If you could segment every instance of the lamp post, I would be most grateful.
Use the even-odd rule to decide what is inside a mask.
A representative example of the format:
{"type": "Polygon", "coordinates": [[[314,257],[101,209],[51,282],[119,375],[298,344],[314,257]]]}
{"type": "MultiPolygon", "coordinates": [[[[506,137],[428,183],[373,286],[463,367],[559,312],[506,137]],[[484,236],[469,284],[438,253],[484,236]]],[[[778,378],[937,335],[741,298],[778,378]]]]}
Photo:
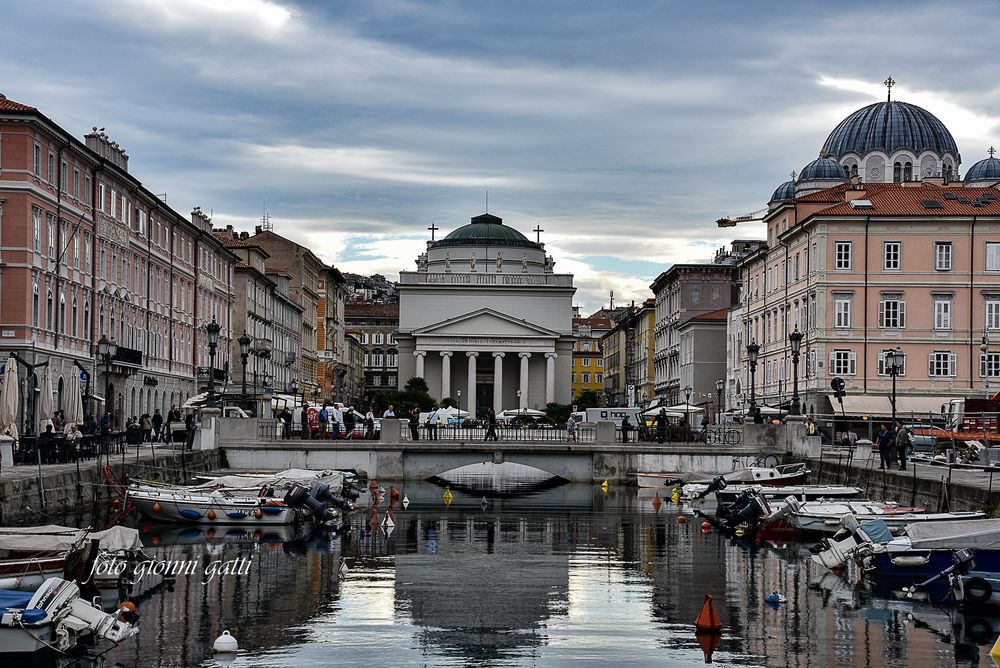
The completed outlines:
{"type": "MultiPolygon", "coordinates": [[[[110,395],[110,377],[112,360],[116,356],[118,348],[116,343],[113,338],[109,340],[102,334],[98,344],[98,352],[105,365],[105,379],[106,383],[105,392],[105,414],[111,415],[112,398],[110,395]]],[[[108,430],[111,427],[109,418],[108,430]]]]}
{"type": "Polygon", "coordinates": [[[722,413],[724,409],[722,401],[722,396],[725,383],[723,379],[716,380],[717,400],[717,404],[716,423],[720,425],[722,424],[722,413]]]}
{"type": "Polygon", "coordinates": [[[892,389],[891,406],[892,414],[891,418],[892,422],[892,428],[895,429],[896,419],[896,378],[904,363],[905,355],[901,348],[898,347],[893,350],[890,350],[885,353],[885,363],[892,379],[892,389]]]}
{"type": "Polygon", "coordinates": [[[458,406],[457,428],[461,426],[462,422],[462,418],[461,414],[462,410],[461,406],[462,390],[458,388],[457,392],[458,406]]]}
{"type": "Polygon", "coordinates": [[[242,376],[242,393],[245,399],[247,394],[246,383],[246,371],[250,346],[252,339],[245,331],[243,334],[238,340],[243,371],[242,376]]]}
{"type": "Polygon", "coordinates": [[[684,387],[685,398],[686,396],[685,405],[685,417],[684,432],[686,440],[690,440],[689,436],[690,432],[689,411],[690,413],[690,400],[692,392],[692,387],[688,385],[684,387]]]}
{"type": "Polygon", "coordinates": [[[756,341],[752,341],[747,346],[747,351],[750,375],[750,412],[752,417],[756,417],[755,384],[755,374],[757,366],[757,362],[760,348],[756,341]]]}
{"type": "Polygon", "coordinates": [[[989,344],[989,330],[988,328],[984,330],[980,349],[983,354],[984,364],[984,371],[983,375],[986,398],[990,398],[990,392],[989,373],[991,369],[986,353],[988,352],[989,344]]]}
{"type": "Polygon", "coordinates": [[[789,414],[797,416],[801,414],[800,398],[798,392],[798,367],[800,356],[800,352],[803,335],[796,326],[793,332],[789,334],[789,339],[791,350],[791,357],[793,368],[793,395],[789,414]]]}
{"type": "Polygon", "coordinates": [[[210,361],[209,370],[209,390],[208,405],[214,408],[215,400],[214,391],[215,387],[214,378],[214,373],[215,369],[214,364],[221,327],[213,316],[212,321],[206,325],[206,330],[210,361]]]}

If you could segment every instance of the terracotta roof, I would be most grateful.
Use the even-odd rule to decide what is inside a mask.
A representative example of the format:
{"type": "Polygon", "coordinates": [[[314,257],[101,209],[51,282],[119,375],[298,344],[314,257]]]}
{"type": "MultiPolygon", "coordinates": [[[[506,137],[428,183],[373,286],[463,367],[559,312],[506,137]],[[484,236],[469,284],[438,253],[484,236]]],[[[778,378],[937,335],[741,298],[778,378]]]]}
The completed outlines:
{"type": "Polygon", "coordinates": [[[39,111],[34,107],[28,106],[9,99],[2,94],[0,94],[0,111],[12,111],[35,112],[39,111]]]}
{"type": "Polygon", "coordinates": [[[241,261],[238,261],[233,264],[234,269],[238,270],[243,269],[248,269],[252,268],[248,264],[241,261]]]}
{"type": "Polygon", "coordinates": [[[593,331],[593,329],[610,329],[614,327],[614,322],[608,318],[573,318],[571,323],[575,326],[582,325],[589,325],[593,331]]]}
{"type": "Polygon", "coordinates": [[[399,318],[399,304],[365,303],[351,302],[344,305],[344,312],[345,318],[356,317],[384,317],[399,318]]]}
{"type": "Polygon", "coordinates": [[[810,202],[814,203],[833,202],[840,202],[844,201],[844,197],[843,193],[852,186],[848,183],[844,183],[832,187],[795,198],[795,202],[810,202]]]}
{"type": "Polygon", "coordinates": [[[729,308],[722,308],[717,310],[707,312],[690,318],[690,321],[707,322],[711,322],[724,321],[728,320],[728,316],[729,308]]]}
{"type": "Polygon", "coordinates": [[[943,186],[928,184],[915,187],[905,187],[899,184],[867,184],[865,188],[865,198],[872,203],[872,207],[857,207],[848,202],[842,202],[821,211],[816,215],[885,216],[908,216],[931,217],[954,216],[1000,216],[1000,188],[966,188],[958,184],[943,186]]]}

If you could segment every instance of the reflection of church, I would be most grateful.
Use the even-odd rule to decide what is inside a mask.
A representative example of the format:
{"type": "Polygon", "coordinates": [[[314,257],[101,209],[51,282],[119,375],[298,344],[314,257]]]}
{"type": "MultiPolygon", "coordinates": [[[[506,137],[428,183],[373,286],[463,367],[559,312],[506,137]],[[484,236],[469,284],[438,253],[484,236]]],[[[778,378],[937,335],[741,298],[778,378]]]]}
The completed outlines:
{"type": "Polygon", "coordinates": [[[453,231],[443,239],[428,241],[427,250],[417,258],[417,271],[399,273],[399,376],[401,385],[414,375],[426,379],[432,396],[459,398],[462,408],[482,413],[492,406],[497,412],[515,407],[541,409],[549,402],[568,403],[571,399],[570,377],[572,348],[572,298],[575,291],[572,274],[555,274],[553,261],[539,241],[533,241],[489,213],[473,217],[471,223],[453,231]]]}

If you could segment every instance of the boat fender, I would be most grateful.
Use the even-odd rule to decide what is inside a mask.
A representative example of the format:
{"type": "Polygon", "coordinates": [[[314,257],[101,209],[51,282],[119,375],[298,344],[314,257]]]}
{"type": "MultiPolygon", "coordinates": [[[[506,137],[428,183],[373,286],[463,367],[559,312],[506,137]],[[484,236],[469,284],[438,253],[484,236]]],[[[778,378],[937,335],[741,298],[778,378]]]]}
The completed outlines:
{"type": "Polygon", "coordinates": [[[903,567],[918,567],[926,565],[929,561],[928,557],[924,556],[899,556],[891,559],[892,566],[903,567]]]}
{"type": "Polygon", "coordinates": [[[157,513],[161,512],[162,508],[159,502],[155,502],[152,507],[152,510],[157,513]]]}
{"type": "Polygon", "coordinates": [[[216,515],[215,511],[210,509],[207,513],[206,516],[209,520],[214,520],[216,519],[216,515]]]}
{"type": "Polygon", "coordinates": [[[213,645],[213,651],[217,653],[233,653],[238,651],[238,641],[232,636],[228,630],[225,630],[215,641],[213,645]]]}
{"type": "Polygon", "coordinates": [[[186,508],[180,510],[179,514],[183,517],[190,520],[197,520],[202,518],[202,514],[195,510],[186,508]]]}
{"type": "Polygon", "coordinates": [[[984,602],[990,599],[993,593],[991,582],[982,577],[974,576],[964,582],[965,599],[976,602],[984,602]]]}
{"type": "Polygon", "coordinates": [[[254,517],[259,520],[263,517],[263,513],[260,508],[257,508],[254,512],[254,517]]]}

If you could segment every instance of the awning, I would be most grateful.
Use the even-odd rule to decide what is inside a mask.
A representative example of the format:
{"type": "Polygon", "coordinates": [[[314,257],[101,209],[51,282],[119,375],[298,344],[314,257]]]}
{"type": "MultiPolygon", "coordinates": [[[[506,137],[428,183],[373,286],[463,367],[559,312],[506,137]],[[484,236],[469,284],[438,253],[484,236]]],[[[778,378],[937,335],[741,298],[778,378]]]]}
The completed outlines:
{"type": "Polygon", "coordinates": [[[897,414],[909,413],[926,415],[929,414],[940,415],[942,404],[949,404],[949,398],[943,398],[939,396],[924,396],[920,397],[912,396],[897,396],[897,414]]]}
{"type": "MultiPolygon", "coordinates": [[[[892,410],[889,397],[877,395],[849,395],[843,396],[843,413],[852,416],[873,416],[886,417],[891,416],[892,410]]],[[[835,413],[840,414],[841,410],[840,401],[833,395],[828,395],[831,406],[835,413]]]]}

